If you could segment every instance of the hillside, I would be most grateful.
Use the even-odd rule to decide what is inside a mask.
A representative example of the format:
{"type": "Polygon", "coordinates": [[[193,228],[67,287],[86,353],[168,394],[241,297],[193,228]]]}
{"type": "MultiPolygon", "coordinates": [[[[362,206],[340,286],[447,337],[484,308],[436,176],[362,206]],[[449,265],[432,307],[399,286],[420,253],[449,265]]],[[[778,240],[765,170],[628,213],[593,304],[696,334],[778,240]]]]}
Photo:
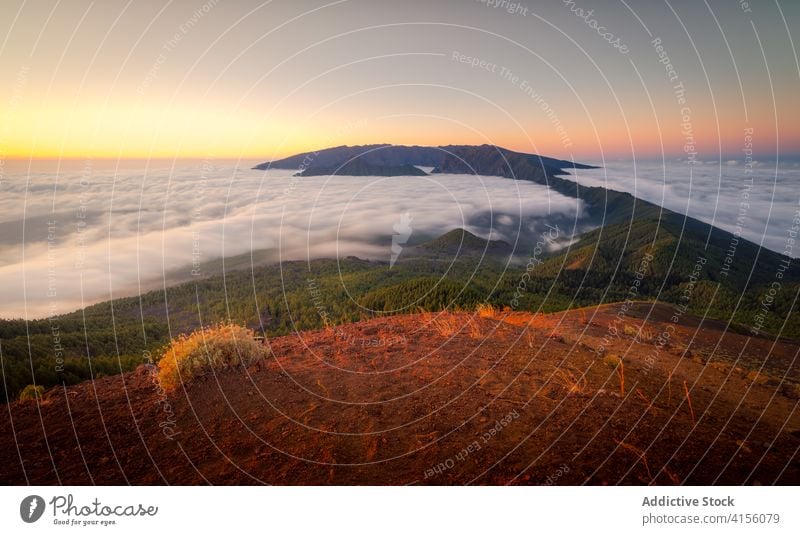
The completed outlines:
{"type": "MultiPolygon", "coordinates": [[[[536,155],[524,155],[503,148],[488,145],[474,146],[451,145],[436,147],[409,146],[381,144],[358,146],[339,146],[312,152],[301,153],[287,158],[262,163],[255,166],[256,170],[277,169],[293,169],[306,176],[324,175],[323,169],[338,169],[355,160],[361,161],[362,165],[378,171],[382,168],[410,166],[435,167],[440,172],[451,172],[475,174],[469,167],[473,164],[485,169],[486,163],[479,163],[483,159],[489,159],[496,163],[495,170],[502,167],[498,162],[517,155],[532,159],[532,164],[538,167],[540,171],[550,174],[563,174],[567,168],[587,169],[592,166],[536,155]],[[455,166],[466,164],[456,170],[455,166]]],[[[340,175],[351,174],[340,170],[340,175]]],[[[381,171],[375,176],[385,176],[381,171]]]]}
{"type": "Polygon", "coordinates": [[[269,340],[272,356],[262,363],[198,378],[182,389],[164,394],[151,370],[143,366],[125,374],[47,391],[38,407],[35,401],[11,403],[0,417],[0,446],[8,455],[0,467],[0,484],[391,484],[559,484],[798,484],[800,468],[794,460],[800,441],[800,417],[795,409],[800,395],[800,376],[795,358],[799,345],[724,333],[724,324],[685,315],[677,325],[672,322],[673,307],[640,303],[628,308],[619,321],[620,304],[547,315],[523,313],[463,313],[402,315],[354,323],[334,330],[299,333],[269,340]],[[655,343],[668,326],[673,332],[667,345],[655,343]]]}
{"type": "Polygon", "coordinates": [[[295,175],[301,177],[342,175],[343,176],[427,176],[427,173],[417,167],[409,164],[393,165],[378,165],[367,162],[364,158],[356,157],[338,165],[334,166],[314,165],[304,169],[295,175]]]}
{"type": "Polygon", "coordinates": [[[507,256],[513,253],[513,247],[505,241],[497,240],[489,240],[483,239],[463,229],[454,229],[439,237],[416,246],[413,252],[431,252],[439,254],[454,255],[474,253],[483,254],[493,256],[507,256]]]}
{"type": "MultiPolygon", "coordinates": [[[[83,380],[130,371],[140,363],[144,351],[155,351],[173,337],[215,322],[228,320],[248,326],[270,337],[321,327],[324,323],[341,324],[403,312],[470,309],[483,302],[519,310],[550,312],[635,298],[682,304],[688,312],[728,322],[733,330],[800,339],[800,319],[794,302],[800,293],[800,274],[789,259],[712,226],[613,190],[581,187],[563,176],[563,170],[550,165],[579,165],[489,146],[403,147],[380,145],[368,147],[339,147],[269,163],[291,167],[313,156],[319,166],[361,153],[357,165],[398,166],[438,163],[435,172],[463,173],[465,162],[473,172],[530,180],[584,201],[586,221],[599,228],[578,236],[569,247],[558,251],[515,249],[505,242],[487,241],[459,228],[425,243],[406,246],[393,268],[386,260],[365,260],[352,257],[276,264],[277,250],[257,251],[228,260],[211,262],[202,271],[213,275],[201,280],[167,274],[172,287],[101,304],[48,320],[0,320],[0,359],[4,374],[1,400],[15,399],[27,385],[77,384],[83,380]],[[53,327],[57,327],[63,366],[53,366],[53,327]]],[[[539,238],[525,235],[527,244],[539,238]]]]}
{"type": "MultiPolygon", "coordinates": [[[[698,251],[702,251],[702,242],[684,237],[655,220],[631,226],[619,225],[592,232],[565,251],[544,254],[531,264],[528,251],[512,251],[520,261],[512,261],[510,244],[484,240],[459,228],[428,242],[406,248],[392,268],[387,261],[370,261],[352,257],[272,264],[267,253],[252,256],[266,262],[250,265],[250,254],[230,261],[223,275],[221,262],[211,262],[202,272],[218,274],[132,297],[98,304],[48,320],[0,320],[0,355],[4,373],[3,396],[14,399],[26,385],[76,384],[87,379],[129,371],[142,362],[143,351],[155,352],[171,338],[212,323],[230,319],[271,337],[322,327],[325,320],[335,325],[398,313],[469,309],[485,302],[522,311],[556,311],[629,299],[631,286],[637,284],[635,298],[683,304],[689,312],[732,323],[730,328],[745,332],[755,325],[770,289],[771,265],[739,261],[725,280],[718,280],[722,259],[707,252],[708,262],[693,276],[698,251]],[[53,365],[53,327],[57,327],[64,369],[58,372],[53,365]],[[645,253],[654,255],[641,278],[635,276],[645,253]],[[752,268],[754,276],[746,287],[741,280],[752,268]]],[[[791,298],[800,291],[794,269],[785,274],[779,299],[775,299],[759,327],[762,332],[800,339],[800,318],[791,298]]]]}
{"type": "MultiPolygon", "coordinates": [[[[625,272],[635,272],[647,254],[654,256],[647,264],[647,274],[656,277],[678,276],[692,273],[698,258],[704,258],[705,262],[697,274],[700,279],[719,283],[735,291],[744,291],[749,287],[768,283],[775,279],[775,273],[786,260],[783,256],[742,239],[736,239],[726,231],[715,229],[709,235],[705,232],[708,226],[672,213],[667,213],[661,218],[640,217],[633,223],[622,223],[604,226],[585,234],[566,251],[552,256],[542,268],[542,272],[557,273],[562,265],[567,269],[578,269],[611,272],[618,270],[625,272]],[[729,252],[733,250],[732,261],[726,262],[729,252]]],[[[784,280],[794,282],[800,280],[795,269],[785,271],[784,280]]]]}
{"type": "Polygon", "coordinates": [[[429,167],[435,167],[442,158],[441,151],[434,147],[406,146],[396,146],[385,144],[375,144],[359,146],[343,146],[333,147],[311,152],[302,153],[278,160],[270,161],[256,165],[253,169],[292,169],[301,170],[315,166],[338,167],[355,158],[360,158],[370,165],[381,166],[417,165],[429,167]]]}

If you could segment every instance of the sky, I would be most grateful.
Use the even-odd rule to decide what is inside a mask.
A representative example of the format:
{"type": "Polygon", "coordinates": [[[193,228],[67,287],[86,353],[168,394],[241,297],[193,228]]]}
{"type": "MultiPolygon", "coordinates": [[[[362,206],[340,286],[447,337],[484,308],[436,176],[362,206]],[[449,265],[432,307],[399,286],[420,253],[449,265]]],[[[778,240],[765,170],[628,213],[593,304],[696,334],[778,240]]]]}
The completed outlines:
{"type": "Polygon", "coordinates": [[[795,43],[800,43],[800,3],[786,0],[743,3],[732,1],[635,1],[559,0],[515,3],[504,0],[338,0],[332,1],[128,0],[3,0],[0,8],[0,144],[0,165],[12,159],[114,158],[227,158],[270,159],[330,146],[381,143],[433,145],[490,143],[522,151],[578,160],[695,159],[702,161],[743,160],[746,150],[759,160],[800,159],[800,74],[795,43]]]}

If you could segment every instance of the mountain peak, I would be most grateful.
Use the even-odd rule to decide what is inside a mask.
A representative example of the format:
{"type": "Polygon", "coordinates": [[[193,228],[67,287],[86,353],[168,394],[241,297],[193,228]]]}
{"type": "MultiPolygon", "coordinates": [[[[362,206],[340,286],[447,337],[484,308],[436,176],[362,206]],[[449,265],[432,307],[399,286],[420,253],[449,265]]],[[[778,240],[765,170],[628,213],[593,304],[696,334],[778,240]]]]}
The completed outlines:
{"type": "Polygon", "coordinates": [[[423,243],[417,246],[418,249],[432,252],[453,254],[462,253],[470,253],[477,252],[495,255],[500,254],[506,255],[511,253],[513,249],[511,245],[504,241],[500,240],[490,240],[482,238],[462,228],[456,228],[432,240],[423,243]]]}

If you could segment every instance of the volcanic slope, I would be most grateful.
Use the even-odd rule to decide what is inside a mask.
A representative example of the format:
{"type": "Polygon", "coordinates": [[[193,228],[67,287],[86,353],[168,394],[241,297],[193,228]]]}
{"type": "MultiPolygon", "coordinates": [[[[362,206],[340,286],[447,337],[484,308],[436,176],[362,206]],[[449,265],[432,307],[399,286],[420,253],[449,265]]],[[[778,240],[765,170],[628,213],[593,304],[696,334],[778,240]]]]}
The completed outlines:
{"type": "Polygon", "coordinates": [[[0,440],[7,459],[0,466],[1,484],[391,484],[800,484],[800,416],[796,413],[800,391],[796,343],[724,332],[723,323],[684,315],[674,324],[672,306],[639,303],[629,309],[614,304],[547,315],[492,311],[392,316],[268,340],[273,356],[246,369],[234,369],[202,377],[167,395],[159,391],[151,370],[143,366],[133,372],[47,391],[41,401],[12,402],[0,418],[0,440]]]}

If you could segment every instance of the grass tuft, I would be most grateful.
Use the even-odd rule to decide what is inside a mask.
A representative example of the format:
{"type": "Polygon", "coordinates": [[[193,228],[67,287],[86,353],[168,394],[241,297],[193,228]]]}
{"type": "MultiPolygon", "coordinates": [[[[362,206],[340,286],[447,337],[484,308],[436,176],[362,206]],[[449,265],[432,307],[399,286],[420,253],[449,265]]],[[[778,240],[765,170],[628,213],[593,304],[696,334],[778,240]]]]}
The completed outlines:
{"type": "Polygon", "coordinates": [[[470,328],[470,337],[474,339],[482,339],[483,337],[481,327],[477,320],[473,317],[469,322],[470,328]]]}
{"type": "Polygon", "coordinates": [[[568,368],[556,368],[553,377],[554,382],[564,387],[569,394],[579,394],[584,393],[587,389],[588,383],[585,377],[581,374],[568,368]]]}
{"type": "Polygon", "coordinates": [[[443,312],[434,317],[429,321],[439,335],[445,337],[450,337],[459,332],[463,326],[459,319],[455,316],[446,312],[443,312]]]}
{"type": "Polygon", "coordinates": [[[171,391],[197,377],[210,373],[239,366],[248,366],[269,356],[269,349],[254,339],[255,334],[252,330],[230,323],[223,323],[195,331],[189,335],[184,335],[172,340],[165,349],[159,362],[159,380],[162,388],[166,391],[171,391]]]}
{"type": "Polygon", "coordinates": [[[617,372],[619,378],[620,386],[620,395],[624,396],[625,392],[625,388],[624,365],[622,358],[618,356],[614,355],[608,355],[603,358],[603,363],[617,372]]]}
{"type": "Polygon", "coordinates": [[[486,303],[481,303],[483,304],[478,305],[476,310],[480,318],[488,318],[493,319],[497,316],[498,312],[495,307],[490,304],[486,303]]]}
{"type": "Polygon", "coordinates": [[[22,401],[34,400],[41,399],[44,393],[44,386],[40,385],[27,385],[21,392],[19,395],[19,400],[22,401]]]}

